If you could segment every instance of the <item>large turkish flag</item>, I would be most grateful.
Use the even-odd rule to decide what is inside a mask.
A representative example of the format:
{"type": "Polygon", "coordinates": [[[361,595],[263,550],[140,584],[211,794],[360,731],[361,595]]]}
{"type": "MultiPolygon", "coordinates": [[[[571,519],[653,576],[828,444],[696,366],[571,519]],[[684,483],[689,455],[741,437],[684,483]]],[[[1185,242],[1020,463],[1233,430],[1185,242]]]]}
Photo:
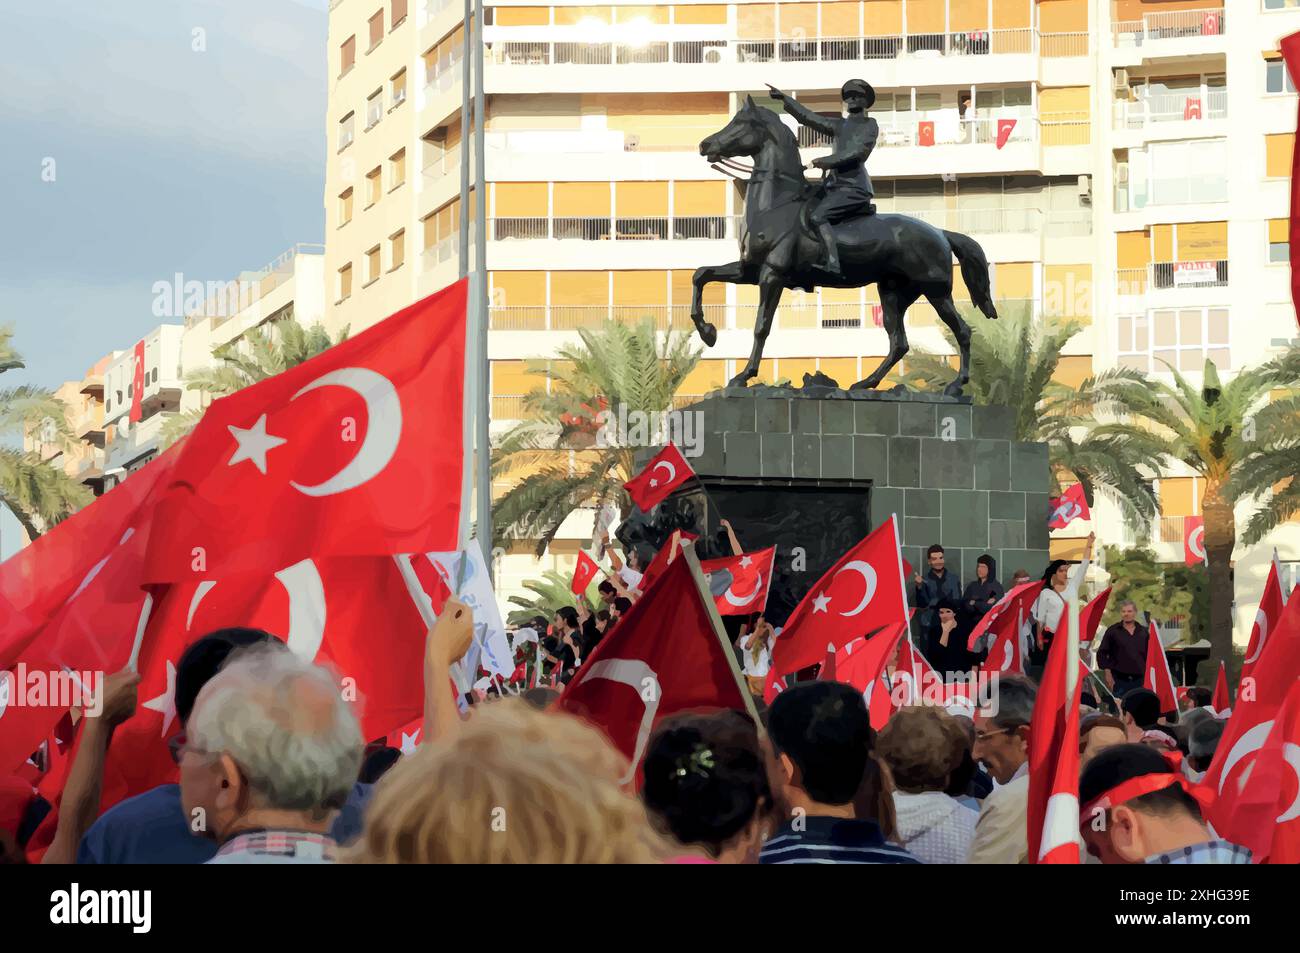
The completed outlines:
{"type": "Polygon", "coordinates": [[[232,573],[270,573],[310,557],[356,556],[455,550],[460,543],[466,283],[462,281],[416,303],[304,363],[213,403],[186,442],[159,503],[159,518],[149,546],[145,582],[154,583],[217,579],[232,573]]]}

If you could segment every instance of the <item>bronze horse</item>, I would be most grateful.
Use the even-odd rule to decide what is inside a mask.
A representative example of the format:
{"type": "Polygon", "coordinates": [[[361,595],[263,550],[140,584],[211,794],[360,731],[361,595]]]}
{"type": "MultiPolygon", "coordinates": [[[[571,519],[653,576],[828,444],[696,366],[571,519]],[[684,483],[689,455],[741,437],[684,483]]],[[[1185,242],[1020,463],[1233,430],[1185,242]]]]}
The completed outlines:
{"type": "Polygon", "coordinates": [[[717,329],[703,318],[702,290],[711,281],[757,285],[760,289],[752,352],[746,367],[731,380],[728,386],[745,386],[756,374],[783,290],[819,286],[852,288],[878,283],[890,353],[867,378],[852,385],[852,389],[874,389],[909,349],[904,328],[904,312],[923,294],[955,336],[961,352],[958,376],[944,389],[947,396],[960,396],[969,376],[971,329],[956,310],[952,297],[952,259],[955,255],[975,305],[990,318],[998,317],[990,295],[988,262],[980,245],[964,234],[943,230],[907,215],[873,214],[834,226],[841,253],[842,275],[833,275],[821,269],[822,248],[806,217],[806,206],[816,187],[806,179],[796,137],[775,112],[760,107],[749,97],[727,126],[700,142],[700,153],[714,163],[738,156],[752,157],[753,165],[746,192],[738,262],[698,268],[693,277],[692,320],[706,346],[716,343],[717,329]]]}

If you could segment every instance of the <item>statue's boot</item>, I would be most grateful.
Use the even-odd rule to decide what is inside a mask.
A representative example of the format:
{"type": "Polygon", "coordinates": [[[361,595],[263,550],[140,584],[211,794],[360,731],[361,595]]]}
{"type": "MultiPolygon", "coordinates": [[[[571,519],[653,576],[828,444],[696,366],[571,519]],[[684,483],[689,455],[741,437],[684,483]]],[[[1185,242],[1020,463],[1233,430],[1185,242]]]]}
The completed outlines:
{"type": "Polygon", "coordinates": [[[842,273],[838,255],[838,249],[832,226],[828,223],[824,223],[818,226],[819,236],[826,250],[825,271],[838,276],[842,273]]]}

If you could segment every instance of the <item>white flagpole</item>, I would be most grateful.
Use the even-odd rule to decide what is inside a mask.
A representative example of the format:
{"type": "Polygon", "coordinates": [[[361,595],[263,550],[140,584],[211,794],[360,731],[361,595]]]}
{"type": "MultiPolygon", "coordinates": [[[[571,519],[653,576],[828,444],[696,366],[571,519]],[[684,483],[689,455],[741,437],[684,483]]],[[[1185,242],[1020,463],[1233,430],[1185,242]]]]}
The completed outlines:
{"type": "Polygon", "coordinates": [[[478,499],[476,526],[478,538],[489,580],[493,580],[494,568],[492,562],[492,516],[488,323],[487,227],[486,222],[487,193],[485,136],[486,104],[484,81],[484,0],[476,0],[473,31],[465,36],[473,39],[474,77],[474,117],[473,148],[475,188],[475,270],[478,276],[473,306],[476,310],[478,373],[476,426],[478,449],[477,465],[478,499]]]}
{"type": "Polygon", "coordinates": [[[1066,698],[1065,702],[1067,706],[1073,704],[1075,690],[1078,682],[1079,668],[1079,634],[1080,614],[1077,590],[1071,594],[1068,603],[1069,620],[1067,638],[1066,698]]]}

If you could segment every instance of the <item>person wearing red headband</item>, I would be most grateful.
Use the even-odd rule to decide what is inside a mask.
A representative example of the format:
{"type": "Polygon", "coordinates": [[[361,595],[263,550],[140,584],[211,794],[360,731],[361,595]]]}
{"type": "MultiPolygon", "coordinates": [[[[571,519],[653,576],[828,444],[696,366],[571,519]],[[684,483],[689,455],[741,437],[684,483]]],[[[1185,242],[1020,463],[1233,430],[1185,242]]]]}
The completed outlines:
{"type": "Polygon", "coordinates": [[[1213,837],[1203,818],[1205,792],[1192,784],[1181,771],[1177,752],[1162,752],[1146,744],[1123,744],[1104,749],[1085,765],[1080,781],[1080,827],[1089,852],[1106,864],[1250,864],[1252,855],[1248,849],[1213,837]]]}

